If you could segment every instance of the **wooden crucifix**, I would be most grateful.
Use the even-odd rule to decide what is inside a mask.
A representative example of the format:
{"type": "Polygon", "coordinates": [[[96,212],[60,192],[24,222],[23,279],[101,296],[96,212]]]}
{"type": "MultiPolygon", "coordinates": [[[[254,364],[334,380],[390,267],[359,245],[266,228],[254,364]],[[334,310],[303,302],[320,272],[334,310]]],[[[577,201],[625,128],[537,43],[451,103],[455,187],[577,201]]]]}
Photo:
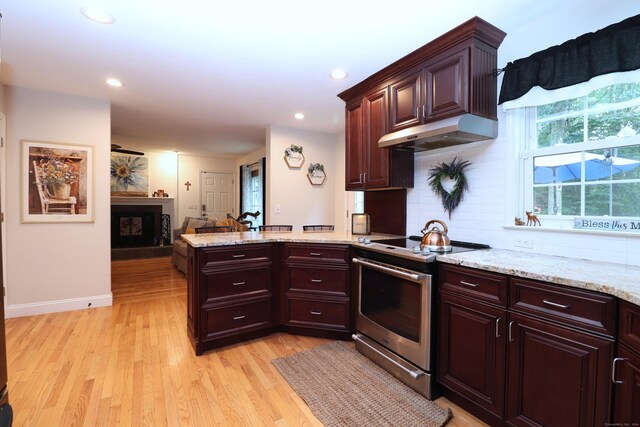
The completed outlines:
{"type": "Polygon", "coordinates": [[[187,187],[187,191],[189,191],[189,189],[192,184],[188,181],[183,184],[187,187]]]}

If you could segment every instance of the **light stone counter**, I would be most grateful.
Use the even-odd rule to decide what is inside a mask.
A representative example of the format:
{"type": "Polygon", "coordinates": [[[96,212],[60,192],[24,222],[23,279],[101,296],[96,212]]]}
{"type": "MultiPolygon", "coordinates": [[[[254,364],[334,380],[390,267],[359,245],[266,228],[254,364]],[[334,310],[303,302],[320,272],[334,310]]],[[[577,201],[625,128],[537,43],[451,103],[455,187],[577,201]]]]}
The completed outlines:
{"type": "Polygon", "coordinates": [[[597,291],[612,295],[640,306],[640,267],[612,263],[592,261],[515,251],[495,249],[489,249],[445,255],[440,255],[436,258],[438,262],[453,264],[526,278],[597,291]]]}
{"type": "Polygon", "coordinates": [[[379,239],[398,237],[393,235],[383,234],[372,234],[365,236],[352,234],[344,231],[323,232],[304,232],[300,231],[286,232],[260,232],[255,231],[251,232],[222,233],[206,234],[183,234],[181,238],[194,247],[222,246],[258,243],[281,242],[314,243],[350,244],[358,241],[358,237],[365,237],[372,240],[379,239]]]}

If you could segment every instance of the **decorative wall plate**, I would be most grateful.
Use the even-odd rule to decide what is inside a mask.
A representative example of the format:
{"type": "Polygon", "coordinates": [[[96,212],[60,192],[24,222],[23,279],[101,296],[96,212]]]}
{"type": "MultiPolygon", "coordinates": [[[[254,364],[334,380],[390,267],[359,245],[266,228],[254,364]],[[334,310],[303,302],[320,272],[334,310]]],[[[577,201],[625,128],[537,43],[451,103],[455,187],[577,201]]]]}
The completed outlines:
{"type": "Polygon", "coordinates": [[[284,158],[289,168],[299,168],[304,164],[305,158],[302,152],[304,147],[293,145],[285,149],[285,154],[284,158]]]}

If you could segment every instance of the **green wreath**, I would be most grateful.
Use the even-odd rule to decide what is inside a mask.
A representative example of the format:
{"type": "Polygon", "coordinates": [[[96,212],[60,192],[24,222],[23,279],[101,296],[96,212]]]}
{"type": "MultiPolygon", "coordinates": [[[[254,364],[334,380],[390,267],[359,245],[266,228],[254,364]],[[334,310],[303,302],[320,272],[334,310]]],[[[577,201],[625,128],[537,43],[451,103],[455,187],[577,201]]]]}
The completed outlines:
{"type": "Polygon", "coordinates": [[[441,200],[444,209],[448,214],[450,220],[452,211],[458,206],[463,199],[465,190],[468,190],[468,183],[464,171],[471,163],[467,161],[458,160],[456,156],[450,164],[442,163],[430,170],[430,175],[428,181],[429,185],[432,190],[441,200]],[[455,185],[450,193],[444,189],[441,182],[443,178],[449,178],[455,181],[455,185]]]}

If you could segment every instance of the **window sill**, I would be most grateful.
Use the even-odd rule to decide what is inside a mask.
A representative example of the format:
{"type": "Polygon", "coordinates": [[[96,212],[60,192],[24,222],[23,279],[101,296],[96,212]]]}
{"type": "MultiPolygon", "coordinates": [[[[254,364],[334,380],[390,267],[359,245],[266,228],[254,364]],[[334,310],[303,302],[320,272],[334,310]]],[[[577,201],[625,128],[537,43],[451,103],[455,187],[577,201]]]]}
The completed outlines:
{"type": "Polygon", "coordinates": [[[526,226],[504,225],[501,227],[506,230],[514,230],[531,232],[535,231],[550,232],[584,235],[608,236],[640,238],[640,233],[633,232],[598,230],[577,229],[556,227],[526,226]]]}

